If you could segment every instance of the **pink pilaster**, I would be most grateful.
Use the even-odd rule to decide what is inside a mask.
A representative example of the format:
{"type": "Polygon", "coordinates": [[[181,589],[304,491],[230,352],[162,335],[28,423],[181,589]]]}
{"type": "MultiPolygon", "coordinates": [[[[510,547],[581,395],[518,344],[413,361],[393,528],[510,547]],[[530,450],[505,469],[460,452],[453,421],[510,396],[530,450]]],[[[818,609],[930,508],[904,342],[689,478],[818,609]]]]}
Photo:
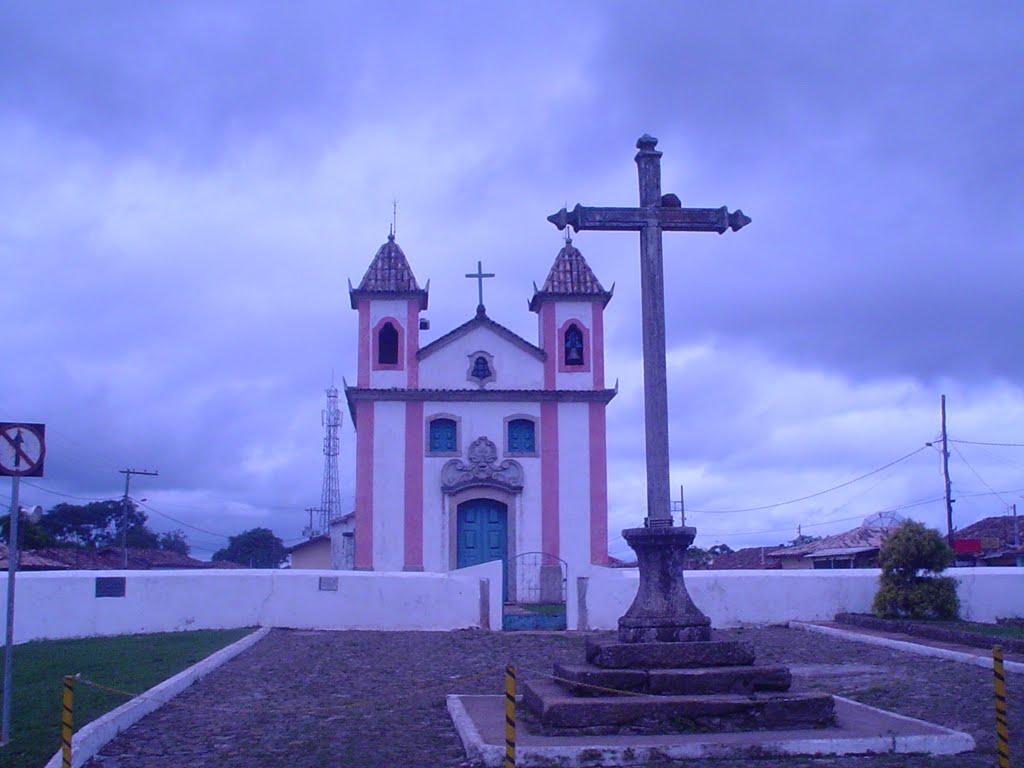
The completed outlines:
{"type": "Polygon", "coordinates": [[[559,453],[558,430],[558,405],[554,402],[541,402],[541,409],[541,544],[542,553],[559,557],[560,549],[559,508],[559,453]]]}
{"type": "Polygon", "coordinates": [[[604,389],[604,345],[603,322],[603,302],[592,302],[592,349],[594,384],[594,389],[604,389]]]}
{"type": "Polygon", "coordinates": [[[370,376],[371,345],[370,332],[370,311],[369,302],[361,299],[358,303],[358,363],[357,380],[359,388],[365,388],[369,386],[370,376]]]}
{"type": "Polygon", "coordinates": [[[590,459],[589,463],[590,487],[590,544],[591,564],[607,565],[608,557],[607,480],[606,427],[605,404],[598,402],[590,402],[589,410],[590,459]]]}
{"type": "Polygon", "coordinates": [[[407,387],[413,389],[418,388],[418,359],[417,359],[419,327],[418,302],[411,299],[408,303],[406,334],[407,387]]]}
{"type": "Polygon", "coordinates": [[[372,401],[361,400],[356,403],[356,477],[355,540],[355,568],[362,570],[373,570],[373,488],[374,410],[372,401]]]}
{"type": "Polygon", "coordinates": [[[559,352],[556,340],[555,315],[555,305],[551,302],[544,302],[540,308],[540,315],[542,331],[542,345],[547,356],[545,361],[544,376],[544,383],[545,389],[551,390],[556,388],[556,379],[557,361],[559,357],[559,352]]]}
{"type": "Polygon", "coordinates": [[[406,402],[405,435],[405,487],[404,536],[404,569],[408,571],[423,571],[423,470],[424,460],[423,401],[406,402]]]}

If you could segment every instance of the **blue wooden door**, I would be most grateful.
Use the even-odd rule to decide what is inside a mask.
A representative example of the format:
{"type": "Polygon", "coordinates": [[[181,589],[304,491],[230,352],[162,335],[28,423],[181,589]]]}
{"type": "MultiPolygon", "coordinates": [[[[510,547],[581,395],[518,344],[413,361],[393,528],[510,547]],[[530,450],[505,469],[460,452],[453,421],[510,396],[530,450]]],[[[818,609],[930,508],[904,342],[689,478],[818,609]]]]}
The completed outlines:
{"type": "Polygon", "coordinates": [[[503,566],[503,594],[507,595],[507,507],[502,503],[488,499],[477,499],[459,504],[457,512],[457,567],[460,568],[501,559],[503,566]]]}

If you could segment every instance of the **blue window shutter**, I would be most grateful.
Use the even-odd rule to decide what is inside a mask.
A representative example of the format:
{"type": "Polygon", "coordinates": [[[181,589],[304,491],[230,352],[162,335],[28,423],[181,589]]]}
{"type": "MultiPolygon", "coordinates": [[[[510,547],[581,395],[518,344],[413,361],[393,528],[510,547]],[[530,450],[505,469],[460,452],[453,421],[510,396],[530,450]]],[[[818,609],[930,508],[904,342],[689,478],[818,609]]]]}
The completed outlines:
{"type": "Polygon", "coordinates": [[[429,444],[431,452],[453,452],[457,450],[457,425],[453,420],[445,418],[434,419],[430,423],[429,444]]]}
{"type": "Polygon", "coordinates": [[[508,429],[508,440],[509,452],[516,453],[533,453],[535,448],[534,422],[524,419],[515,419],[509,422],[508,429]]]}

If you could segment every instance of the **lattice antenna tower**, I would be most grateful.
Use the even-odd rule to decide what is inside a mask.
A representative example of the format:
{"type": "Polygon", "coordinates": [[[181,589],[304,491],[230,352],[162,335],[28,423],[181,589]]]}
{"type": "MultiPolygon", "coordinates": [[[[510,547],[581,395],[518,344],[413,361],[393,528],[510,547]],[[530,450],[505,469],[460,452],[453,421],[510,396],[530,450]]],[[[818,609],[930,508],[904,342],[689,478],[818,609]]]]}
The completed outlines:
{"type": "Polygon", "coordinates": [[[326,391],[327,406],[322,412],[322,421],[325,431],[323,448],[324,462],[322,493],[318,524],[318,533],[329,533],[330,523],[342,515],[340,493],[338,458],[340,451],[339,431],[342,423],[342,416],[338,403],[338,390],[333,384],[326,391]]]}

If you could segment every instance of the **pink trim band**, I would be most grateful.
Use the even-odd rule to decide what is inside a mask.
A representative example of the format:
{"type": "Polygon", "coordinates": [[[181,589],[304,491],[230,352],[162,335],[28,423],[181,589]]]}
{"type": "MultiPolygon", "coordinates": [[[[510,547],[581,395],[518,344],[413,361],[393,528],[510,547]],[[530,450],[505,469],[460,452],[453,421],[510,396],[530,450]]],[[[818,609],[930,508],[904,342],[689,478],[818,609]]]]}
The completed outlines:
{"type": "Polygon", "coordinates": [[[419,343],[419,306],[417,301],[408,301],[406,332],[406,359],[408,374],[408,388],[418,388],[418,363],[417,354],[419,343]]]}
{"type": "Polygon", "coordinates": [[[370,363],[371,343],[369,323],[369,302],[361,299],[358,303],[358,368],[357,379],[359,387],[364,388],[369,387],[370,371],[370,363]]]}
{"type": "Polygon", "coordinates": [[[405,412],[405,490],[404,531],[404,570],[423,570],[423,491],[424,439],[423,402],[407,402],[405,412]]]}
{"type": "Polygon", "coordinates": [[[543,348],[546,354],[544,366],[544,389],[552,390],[556,388],[556,369],[558,352],[556,339],[554,307],[553,303],[545,303],[541,306],[540,315],[543,348]]]}
{"type": "Polygon", "coordinates": [[[594,389],[604,389],[604,341],[603,318],[603,303],[594,301],[592,305],[592,337],[594,385],[594,389]]]}
{"type": "Polygon", "coordinates": [[[354,564],[357,569],[373,570],[373,462],[374,440],[374,403],[370,401],[358,401],[356,405],[356,466],[355,551],[354,564]]]}
{"type": "Polygon", "coordinates": [[[591,563],[597,565],[608,565],[608,521],[607,496],[606,416],[604,404],[593,402],[589,404],[590,463],[590,551],[591,563]]]}
{"type": "Polygon", "coordinates": [[[401,322],[390,316],[380,318],[374,327],[370,338],[371,348],[370,352],[373,370],[404,370],[405,352],[404,348],[405,340],[405,330],[401,322]],[[379,335],[382,328],[387,322],[392,325],[397,334],[397,362],[392,364],[379,362],[379,335]]]}
{"type": "Polygon", "coordinates": [[[558,438],[558,403],[544,402],[541,405],[541,528],[541,548],[543,553],[555,556],[560,555],[559,504],[559,461],[558,438]]]}
{"type": "Polygon", "coordinates": [[[558,371],[562,373],[572,373],[591,372],[591,364],[592,352],[590,328],[579,318],[570,318],[563,323],[556,336],[556,351],[558,362],[558,371]],[[565,336],[568,328],[575,323],[583,337],[583,365],[565,365],[565,336]]]}

